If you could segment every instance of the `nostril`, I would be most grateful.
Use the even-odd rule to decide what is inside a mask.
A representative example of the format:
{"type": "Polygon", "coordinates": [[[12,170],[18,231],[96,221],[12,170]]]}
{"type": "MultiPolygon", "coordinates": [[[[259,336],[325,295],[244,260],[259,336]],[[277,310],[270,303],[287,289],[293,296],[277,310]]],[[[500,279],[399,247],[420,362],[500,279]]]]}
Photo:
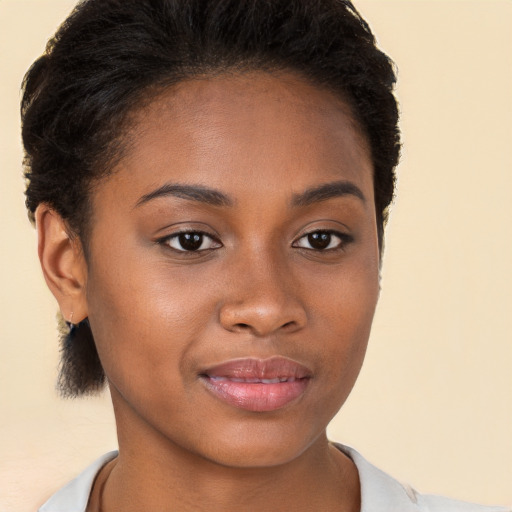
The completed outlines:
{"type": "Polygon", "coordinates": [[[258,337],[270,335],[279,331],[283,334],[290,334],[302,328],[306,323],[306,312],[300,303],[292,300],[270,300],[265,296],[255,298],[251,297],[243,301],[234,301],[220,306],[218,319],[221,326],[228,331],[237,332],[243,335],[250,333],[258,337]]]}
{"type": "MultiPolygon", "coordinates": [[[[244,323],[237,323],[233,325],[233,328],[238,331],[242,331],[253,330],[253,328],[250,324],[244,323]]],[[[292,330],[296,327],[297,323],[294,321],[290,321],[281,325],[280,329],[288,330],[292,330]]]]}

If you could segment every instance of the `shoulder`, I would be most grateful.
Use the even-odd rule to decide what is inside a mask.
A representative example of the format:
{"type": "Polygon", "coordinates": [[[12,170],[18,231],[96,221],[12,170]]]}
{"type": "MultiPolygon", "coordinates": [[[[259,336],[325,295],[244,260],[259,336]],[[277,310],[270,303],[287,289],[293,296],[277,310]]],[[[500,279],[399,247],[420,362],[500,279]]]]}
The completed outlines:
{"type": "Polygon", "coordinates": [[[431,512],[512,512],[512,509],[507,507],[487,506],[480,505],[459,501],[440,496],[430,495],[422,495],[416,493],[419,510],[431,512]]]}
{"type": "Polygon", "coordinates": [[[58,491],[44,504],[38,510],[38,512],[85,512],[94,480],[101,468],[111,460],[117,456],[118,451],[112,451],[102,456],[89,466],[79,475],[58,491]]]}
{"type": "MultiPolygon", "coordinates": [[[[358,469],[361,485],[361,495],[362,501],[361,512],[409,512],[512,512],[512,508],[483,506],[459,501],[439,496],[420,494],[409,486],[402,484],[371,464],[354,449],[338,444],[334,445],[352,459],[358,469]]],[[[94,480],[99,471],[104,465],[117,456],[117,450],[105,454],[88,467],[78,476],[57,492],[43,505],[39,508],[37,512],[85,512],[94,480]]]]}
{"type": "Polygon", "coordinates": [[[439,496],[420,494],[408,485],[404,485],[371,464],[354,449],[336,443],[335,446],[352,459],[358,469],[361,485],[361,512],[373,512],[377,510],[381,512],[512,512],[512,508],[477,505],[439,496]]]}

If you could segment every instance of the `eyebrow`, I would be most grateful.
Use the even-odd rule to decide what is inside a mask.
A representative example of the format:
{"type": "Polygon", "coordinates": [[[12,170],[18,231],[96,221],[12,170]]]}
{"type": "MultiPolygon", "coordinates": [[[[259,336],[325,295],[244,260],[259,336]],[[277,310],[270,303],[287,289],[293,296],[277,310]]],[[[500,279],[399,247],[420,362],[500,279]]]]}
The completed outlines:
{"type": "Polygon", "coordinates": [[[336,181],[308,189],[301,193],[293,195],[292,204],[294,206],[306,206],[333,198],[347,196],[354,196],[360,199],[363,203],[366,202],[366,198],[360,188],[353,183],[348,181],[336,181]]]}
{"type": "Polygon", "coordinates": [[[235,202],[222,192],[211,188],[199,185],[188,185],[167,183],[151,192],[142,196],[137,202],[135,207],[138,207],[157,198],[171,196],[196,201],[214,206],[232,206],[235,202]]]}
{"type": "MultiPolygon", "coordinates": [[[[210,205],[219,207],[226,206],[233,206],[234,202],[229,196],[215,189],[199,185],[190,185],[167,183],[149,193],[142,196],[137,202],[135,207],[138,207],[157,198],[171,196],[201,202],[210,205]]],[[[302,206],[306,206],[333,198],[351,195],[356,197],[365,203],[366,199],[360,188],[351,182],[347,181],[337,181],[310,188],[299,194],[294,194],[291,205],[295,207],[302,206]]]]}

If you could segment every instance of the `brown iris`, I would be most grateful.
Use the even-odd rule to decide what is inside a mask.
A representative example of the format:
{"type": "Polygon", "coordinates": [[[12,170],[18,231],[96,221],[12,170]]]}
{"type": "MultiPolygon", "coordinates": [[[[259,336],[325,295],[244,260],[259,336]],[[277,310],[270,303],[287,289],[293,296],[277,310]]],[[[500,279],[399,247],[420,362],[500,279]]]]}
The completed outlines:
{"type": "Polygon", "coordinates": [[[203,235],[200,233],[183,233],[178,236],[178,240],[181,247],[185,250],[190,251],[194,251],[198,250],[201,246],[203,242],[203,235]]]}
{"type": "Polygon", "coordinates": [[[315,232],[308,235],[308,241],[311,247],[318,250],[325,249],[330,245],[331,241],[331,234],[327,232],[315,232]]]}

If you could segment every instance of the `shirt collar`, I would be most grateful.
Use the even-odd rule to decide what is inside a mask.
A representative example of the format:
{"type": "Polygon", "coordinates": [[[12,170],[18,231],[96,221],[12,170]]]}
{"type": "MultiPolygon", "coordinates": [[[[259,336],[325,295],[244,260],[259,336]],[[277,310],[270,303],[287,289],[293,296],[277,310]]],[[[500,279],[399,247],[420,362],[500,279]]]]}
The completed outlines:
{"type": "Polygon", "coordinates": [[[418,512],[420,508],[417,503],[417,493],[411,488],[402,484],[371,464],[354,449],[337,443],[333,443],[336,447],[350,458],[356,466],[359,474],[361,489],[361,512],[373,512],[378,509],[381,512],[418,512]]]}
{"type": "Polygon", "coordinates": [[[38,512],[86,512],[89,497],[95,478],[102,467],[118,455],[118,451],[112,451],[102,456],[89,466],[79,475],[56,493],[43,505],[39,508],[38,512]]]}

